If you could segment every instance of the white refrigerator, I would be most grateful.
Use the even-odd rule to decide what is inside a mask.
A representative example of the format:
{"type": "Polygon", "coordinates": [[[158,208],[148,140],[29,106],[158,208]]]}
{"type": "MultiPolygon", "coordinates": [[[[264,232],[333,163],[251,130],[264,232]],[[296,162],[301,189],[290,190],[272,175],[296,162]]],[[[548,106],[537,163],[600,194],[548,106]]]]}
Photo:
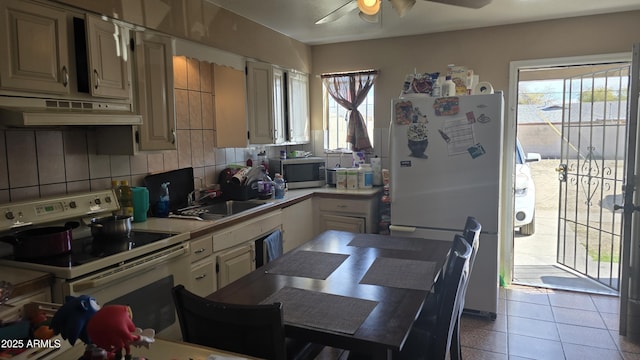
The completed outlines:
{"type": "Polygon", "coordinates": [[[414,95],[393,100],[390,130],[390,159],[391,235],[417,237],[452,241],[454,234],[462,232],[467,216],[474,216],[482,225],[479,248],[468,286],[465,302],[465,311],[495,318],[498,306],[500,217],[503,144],[503,93],[439,98],[414,95]]]}

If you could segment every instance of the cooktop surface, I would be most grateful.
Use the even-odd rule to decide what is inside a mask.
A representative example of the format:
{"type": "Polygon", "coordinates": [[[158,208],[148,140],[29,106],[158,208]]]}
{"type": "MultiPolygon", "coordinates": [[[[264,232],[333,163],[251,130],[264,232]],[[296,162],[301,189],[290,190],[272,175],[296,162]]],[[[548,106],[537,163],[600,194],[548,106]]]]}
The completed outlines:
{"type": "Polygon", "coordinates": [[[85,264],[119,253],[129,251],[173,236],[176,234],[138,231],[132,231],[128,237],[99,239],[91,237],[86,237],[72,240],[71,249],[71,253],[62,254],[49,257],[22,259],[15,259],[12,255],[4,259],[29,263],[45,265],[57,267],[71,267],[85,264]]]}

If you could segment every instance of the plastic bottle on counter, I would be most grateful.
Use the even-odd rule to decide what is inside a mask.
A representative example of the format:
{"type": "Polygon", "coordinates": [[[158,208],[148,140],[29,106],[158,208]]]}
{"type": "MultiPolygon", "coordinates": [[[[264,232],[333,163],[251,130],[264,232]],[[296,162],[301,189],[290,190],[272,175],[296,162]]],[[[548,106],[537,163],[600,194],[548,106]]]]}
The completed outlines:
{"type": "Polygon", "coordinates": [[[365,163],[359,165],[358,172],[358,188],[365,189],[372,188],[373,182],[373,171],[371,165],[365,163]]]}
{"type": "Polygon", "coordinates": [[[274,177],[274,187],[275,199],[283,199],[285,194],[285,181],[281,174],[277,173],[276,173],[274,177]]]}
{"type": "Polygon", "coordinates": [[[442,84],[439,76],[435,81],[432,87],[432,97],[441,97],[442,95],[442,84]]]}
{"type": "Polygon", "coordinates": [[[161,184],[161,189],[159,198],[156,206],[156,210],[155,215],[158,217],[168,217],[170,208],[170,199],[168,185],[171,183],[166,182],[161,184]]]}
{"type": "Polygon", "coordinates": [[[268,173],[267,169],[263,165],[262,170],[262,174],[260,179],[258,182],[258,197],[261,199],[268,199],[272,197],[273,193],[272,186],[273,188],[273,182],[268,173]]]}
{"type": "Polygon", "coordinates": [[[447,75],[444,83],[442,87],[442,96],[455,96],[456,94],[456,86],[452,79],[450,75],[447,75]]]}
{"type": "Polygon", "coordinates": [[[120,203],[120,214],[124,216],[133,216],[133,199],[132,190],[127,180],[121,180],[120,183],[121,200],[120,203]]]}
{"type": "MultiPolygon", "coordinates": [[[[121,198],[121,192],[119,184],[119,181],[115,180],[112,180],[111,183],[111,188],[114,192],[119,204],[121,204],[122,199],[121,198]]],[[[114,216],[119,214],[118,211],[113,211],[113,214],[114,216]]]]}

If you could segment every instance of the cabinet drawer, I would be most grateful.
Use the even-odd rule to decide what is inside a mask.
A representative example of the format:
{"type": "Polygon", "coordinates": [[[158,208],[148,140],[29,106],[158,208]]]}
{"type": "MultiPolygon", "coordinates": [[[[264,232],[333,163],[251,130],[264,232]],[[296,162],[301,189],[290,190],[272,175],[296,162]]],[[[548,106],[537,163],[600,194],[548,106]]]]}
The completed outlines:
{"type": "Polygon", "coordinates": [[[367,213],[369,209],[369,201],[363,200],[350,200],[330,199],[322,198],[318,200],[320,200],[319,209],[323,211],[339,212],[360,213],[367,213]]]}
{"type": "Polygon", "coordinates": [[[192,263],[204,258],[212,254],[213,250],[213,237],[209,235],[210,236],[205,236],[191,241],[190,247],[191,249],[190,262],[192,263]]]}
{"type": "Polygon", "coordinates": [[[217,280],[215,270],[215,261],[211,260],[205,261],[200,264],[192,266],[191,271],[191,292],[203,297],[213,293],[217,288],[217,280]]]}
{"type": "Polygon", "coordinates": [[[281,224],[281,212],[277,211],[257,218],[256,219],[243,222],[228,229],[214,234],[213,249],[215,252],[239,245],[249,241],[257,239],[264,235],[268,235],[267,232],[280,226],[281,224]]]}

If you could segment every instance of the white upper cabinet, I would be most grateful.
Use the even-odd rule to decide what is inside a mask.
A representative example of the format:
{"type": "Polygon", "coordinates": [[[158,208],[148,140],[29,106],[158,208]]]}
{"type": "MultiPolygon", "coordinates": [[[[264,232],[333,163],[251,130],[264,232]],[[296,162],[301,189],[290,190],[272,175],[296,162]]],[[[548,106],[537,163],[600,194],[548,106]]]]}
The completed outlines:
{"type": "Polygon", "coordinates": [[[143,116],[143,123],[139,128],[139,150],[176,150],[176,126],[174,97],[174,90],[173,57],[174,51],[173,38],[146,31],[136,33],[135,59],[136,65],[135,69],[137,83],[136,90],[136,105],[139,114],[143,116]]]}
{"type": "Polygon", "coordinates": [[[0,85],[1,89],[35,92],[51,94],[66,94],[70,93],[67,18],[65,12],[48,7],[17,0],[3,0],[0,4],[0,23],[2,27],[0,34],[0,50],[3,54],[3,61],[0,61],[0,85]]]}
{"type": "Polygon", "coordinates": [[[288,83],[288,127],[289,135],[287,140],[292,143],[306,143],[310,141],[310,121],[309,98],[309,82],[308,75],[300,72],[290,71],[287,73],[288,83]]]}
{"type": "Polygon", "coordinates": [[[273,144],[275,141],[275,134],[276,130],[274,117],[275,113],[274,108],[274,70],[273,65],[267,63],[257,62],[247,62],[247,92],[249,132],[249,143],[254,144],[273,144]]]}
{"type": "Polygon", "coordinates": [[[111,20],[104,20],[98,16],[86,15],[87,26],[90,80],[90,91],[93,96],[122,99],[131,99],[131,80],[130,73],[131,63],[129,47],[129,30],[115,22],[111,20]]]}
{"type": "Polygon", "coordinates": [[[247,61],[248,85],[249,122],[249,143],[254,144],[291,144],[308,142],[310,137],[310,131],[308,75],[295,71],[288,71],[267,63],[247,61]]]}

